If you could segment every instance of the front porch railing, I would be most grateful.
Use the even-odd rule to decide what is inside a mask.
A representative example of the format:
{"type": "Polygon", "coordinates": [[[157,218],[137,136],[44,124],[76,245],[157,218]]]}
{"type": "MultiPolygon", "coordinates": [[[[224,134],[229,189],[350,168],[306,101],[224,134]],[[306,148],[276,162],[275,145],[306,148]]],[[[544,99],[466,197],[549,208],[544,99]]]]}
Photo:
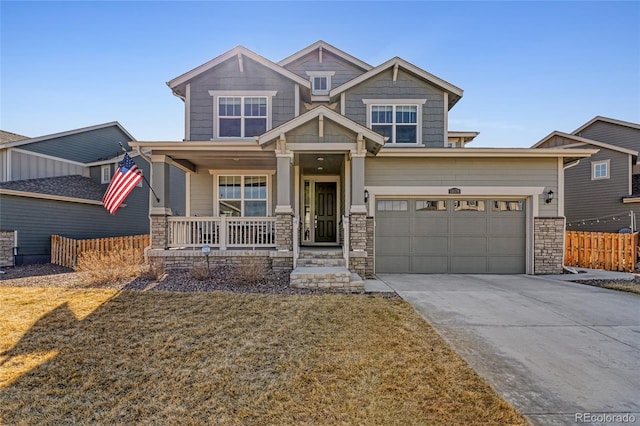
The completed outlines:
{"type": "Polygon", "coordinates": [[[223,250],[230,248],[250,248],[275,247],[276,243],[275,236],[275,218],[267,217],[258,217],[246,218],[222,216],[218,217],[168,217],[168,248],[176,248],[201,247],[205,245],[223,250]]]}

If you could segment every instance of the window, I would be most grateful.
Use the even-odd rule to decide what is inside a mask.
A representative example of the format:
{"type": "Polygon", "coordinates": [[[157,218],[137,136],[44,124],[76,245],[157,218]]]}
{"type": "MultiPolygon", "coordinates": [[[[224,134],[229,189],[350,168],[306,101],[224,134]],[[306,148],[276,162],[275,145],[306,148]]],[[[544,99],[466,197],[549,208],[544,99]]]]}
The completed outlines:
{"type": "Polygon", "coordinates": [[[609,172],[610,160],[592,162],[592,180],[605,179],[609,179],[609,172]]]}
{"type": "Polygon", "coordinates": [[[493,204],[493,211],[524,211],[524,200],[513,200],[503,201],[495,200],[493,204]]]}
{"type": "Polygon", "coordinates": [[[416,211],[447,211],[447,200],[416,200],[416,211]]]}
{"type": "Polygon", "coordinates": [[[252,138],[260,135],[271,129],[271,99],[276,95],[277,91],[212,91],[208,92],[214,99],[214,138],[252,138]]]}
{"type": "Polygon", "coordinates": [[[408,201],[404,200],[379,200],[377,203],[377,211],[408,211],[408,201]]]}
{"type": "Polygon", "coordinates": [[[219,214],[224,214],[228,216],[261,217],[267,216],[267,176],[218,176],[218,188],[219,214]]]}
{"type": "Polygon", "coordinates": [[[267,127],[267,97],[218,97],[219,115],[219,137],[250,137],[257,136],[265,132],[267,127]]]}
{"type": "Polygon", "coordinates": [[[111,166],[109,165],[103,165],[101,168],[101,183],[103,184],[107,184],[110,182],[111,178],[111,166]]]}
{"type": "Polygon", "coordinates": [[[476,211],[485,212],[485,201],[479,200],[454,200],[454,211],[458,212],[459,211],[476,211]]]}
{"type": "Polygon", "coordinates": [[[363,101],[367,106],[367,126],[384,136],[388,137],[387,144],[417,144],[422,143],[421,130],[421,123],[422,105],[426,103],[426,99],[401,100],[384,100],[364,99],[363,101]]]}
{"type": "Polygon", "coordinates": [[[312,89],[312,95],[317,96],[324,96],[328,95],[331,88],[331,77],[336,73],[331,71],[310,71],[306,73],[310,78],[312,89]]]}

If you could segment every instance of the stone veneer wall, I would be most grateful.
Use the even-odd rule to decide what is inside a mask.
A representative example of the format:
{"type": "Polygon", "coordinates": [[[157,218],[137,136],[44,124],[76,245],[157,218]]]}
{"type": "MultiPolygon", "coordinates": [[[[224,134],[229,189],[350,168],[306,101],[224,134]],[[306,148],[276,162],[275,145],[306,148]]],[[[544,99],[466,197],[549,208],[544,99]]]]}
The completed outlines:
{"type": "Polygon", "coordinates": [[[276,215],[275,229],[276,235],[276,249],[282,251],[288,251],[292,250],[293,244],[293,216],[290,214],[284,214],[280,213],[276,215]]]}
{"type": "Polygon", "coordinates": [[[10,230],[0,230],[0,267],[13,266],[15,261],[14,256],[15,234],[16,231],[10,230]]]}
{"type": "Polygon", "coordinates": [[[362,277],[366,277],[366,269],[367,253],[366,249],[367,241],[367,218],[365,214],[356,214],[352,213],[349,222],[350,243],[349,264],[349,270],[356,273],[362,277]]]}
{"type": "Polygon", "coordinates": [[[366,251],[367,255],[365,265],[365,278],[374,278],[374,240],[375,222],[373,217],[367,217],[366,222],[366,251]]]}
{"type": "Polygon", "coordinates": [[[565,237],[565,217],[550,217],[548,218],[534,218],[534,274],[559,274],[563,272],[563,261],[565,237]]]}
{"type": "Polygon", "coordinates": [[[168,217],[165,215],[150,215],[151,229],[151,249],[166,249],[168,246],[168,217]]]}
{"type": "MultiPolygon", "coordinates": [[[[290,271],[292,268],[292,254],[282,253],[269,250],[224,250],[220,251],[212,250],[209,255],[209,263],[210,267],[225,265],[240,266],[245,265],[249,259],[263,263],[265,267],[278,271],[290,271]]],[[[152,249],[145,253],[150,264],[161,267],[166,270],[189,270],[198,265],[206,265],[207,261],[207,257],[199,250],[156,250],[152,249]]]]}

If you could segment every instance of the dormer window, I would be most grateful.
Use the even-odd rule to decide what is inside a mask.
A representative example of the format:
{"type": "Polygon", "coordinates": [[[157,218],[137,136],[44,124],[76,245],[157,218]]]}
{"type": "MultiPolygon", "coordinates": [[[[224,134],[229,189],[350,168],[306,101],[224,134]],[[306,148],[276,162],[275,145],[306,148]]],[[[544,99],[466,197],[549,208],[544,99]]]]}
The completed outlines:
{"type": "Polygon", "coordinates": [[[306,73],[310,78],[311,85],[312,89],[312,96],[328,96],[331,89],[331,77],[336,73],[332,71],[310,71],[306,73]]]}

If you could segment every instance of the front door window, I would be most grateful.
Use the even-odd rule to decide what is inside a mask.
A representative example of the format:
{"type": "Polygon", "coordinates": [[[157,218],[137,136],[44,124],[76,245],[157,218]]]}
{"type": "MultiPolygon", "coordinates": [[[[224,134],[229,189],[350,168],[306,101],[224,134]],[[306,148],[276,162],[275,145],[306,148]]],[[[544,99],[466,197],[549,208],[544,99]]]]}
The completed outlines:
{"type": "Polygon", "coordinates": [[[312,178],[304,179],[302,198],[303,202],[302,209],[302,233],[301,238],[304,243],[312,244],[315,243],[338,243],[338,196],[337,191],[338,183],[335,181],[317,181],[312,178]]]}

